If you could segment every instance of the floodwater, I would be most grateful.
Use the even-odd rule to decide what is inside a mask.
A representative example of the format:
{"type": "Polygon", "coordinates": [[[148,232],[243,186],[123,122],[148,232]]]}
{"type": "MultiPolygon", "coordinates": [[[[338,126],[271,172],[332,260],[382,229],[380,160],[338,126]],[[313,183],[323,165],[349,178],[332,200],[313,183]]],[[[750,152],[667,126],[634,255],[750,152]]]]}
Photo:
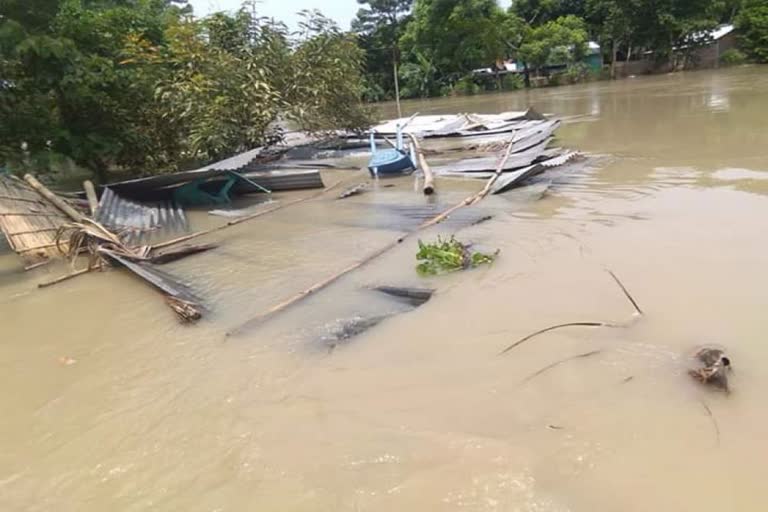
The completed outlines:
{"type": "MultiPolygon", "coordinates": [[[[24,274],[14,255],[0,255],[0,511],[427,511],[765,511],[764,465],[768,451],[766,307],[768,303],[768,69],[754,67],[633,79],[510,94],[404,103],[405,113],[520,110],[529,104],[567,120],[558,133],[560,144],[592,154],[584,164],[550,176],[552,182],[485,199],[478,209],[421,236],[427,239],[444,232],[502,252],[492,267],[424,280],[414,274],[415,238],[297,305],[238,336],[226,338],[224,332],[384,246],[421,218],[463,198],[473,184],[440,182],[437,203],[427,203],[408,180],[343,201],[310,200],[211,236],[221,248],[171,265],[169,270],[192,284],[211,310],[197,326],[181,326],[156,294],[121,271],[88,275],[39,291],[34,286],[67,270],[49,266],[24,274]],[[705,342],[726,346],[734,367],[730,396],[701,387],[686,374],[691,351],[705,342]],[[566,328],[535,337],[499,357],[500,350],[529,333],[558,323],[581,321],[621,323],[630,318],[633,308],[605,270],[615,271],[642,308],[645,316],[627,328],[566,328]],[[382,284],[436,287],[432,301],[412,311],[367,289],[382,284]],[[326,336],[344,320],[396,313],[374,328],[333,347],[326,336]],[[495,218],[475,226],[461,227],[481,213],[495,218]],[[597,354],[567,361],[534,375],[552,364],[594,350],[597,354]]],[[[326,175],[326,182],[364,179],[351,171],[326,175]]],[[[212,222],[203,212],[192,219],[198,228],[212,222]]]]}

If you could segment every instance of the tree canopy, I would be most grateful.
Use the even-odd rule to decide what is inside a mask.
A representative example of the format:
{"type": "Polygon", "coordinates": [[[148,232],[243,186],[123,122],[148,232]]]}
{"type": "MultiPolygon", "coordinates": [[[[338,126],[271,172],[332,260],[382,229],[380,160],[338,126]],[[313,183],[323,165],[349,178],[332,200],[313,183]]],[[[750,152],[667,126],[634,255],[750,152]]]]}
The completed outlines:
{"type": "Polygon", "coordinates": [[[227,156],[272,141],[278,134],[276,121],[284,118],[309,131],[365,127],[369,121],[366,107],[361,103],[363,54],[354,37],[317,12],[304,12],[299,33],[292,33],[284,26],[259,17],[252,2],[235,14],[219,13],[204,19],[194,19],[183,1],[155,0],[0,0],[0,162],[21,169],[28,167],[45,169],[58,159],[66,159],[93,171],[103,180],[115,173],[135,174],[165,172],[227,156]]]}

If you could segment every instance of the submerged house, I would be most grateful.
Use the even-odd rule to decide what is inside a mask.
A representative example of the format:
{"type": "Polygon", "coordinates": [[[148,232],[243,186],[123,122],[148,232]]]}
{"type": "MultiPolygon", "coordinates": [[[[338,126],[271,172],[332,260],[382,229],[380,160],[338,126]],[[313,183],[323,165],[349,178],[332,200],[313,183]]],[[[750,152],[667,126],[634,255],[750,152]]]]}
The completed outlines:
{"type": "Polygon", "coordinates": [[[643,52],[635,59],[627,61],[620,61],[616,63],[616,76],[620,78],[637,75],[688,69],[695,69],[714,68],[718,67],[723,56],[726,52],[737,47],[737,34],[733,24],[722,24],[711,30],[694,33],[688,37],[687,41],[673,48],[672,57],[666,61],[659,61],[654,59],[654,52],[650,49],[643,52]]]}
{"type": "Polygon", "coordinates": [[[704,68],[718,67],[723,54],[729,50],[736,48],[736,36],[734,24],[725,24],[717,27],[714,30],[693,35],[692,38],[694,43],[702,41],[701,45],[691,52],[687,52],[690,57],[684,64],[688,65],[685,67],[704,68]]]}

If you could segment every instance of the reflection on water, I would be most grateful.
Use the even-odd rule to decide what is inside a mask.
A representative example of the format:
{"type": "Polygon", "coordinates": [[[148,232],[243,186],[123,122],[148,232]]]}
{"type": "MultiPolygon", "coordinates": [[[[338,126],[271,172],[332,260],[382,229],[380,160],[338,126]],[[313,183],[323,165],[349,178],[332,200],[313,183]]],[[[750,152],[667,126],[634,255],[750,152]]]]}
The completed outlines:
{"type": "MultiPolygon", "coordinates": [[[[768,167],[768,76],[761,67],[732,70],[682,74],[486,96],[405,102],[406,113],[520,110],[528,105],[572,119],[560,130],[558,143],[598,155],[529,189],[484,200],[481,213],[494,219],[468,228],[469,214],[422,236],[458,230],[463,240],[502,250],[491,267],[424,280],[414,273],[415,239],[239,338],[224,339],[223,332],[382,247],[439,205],[426,205],[408,180],[343,201],[310,201],[215,234],[218,250],[172,264],[171,269],[205,298],[212,313],[195,327],[179,326],[159,298],[121,271],[90,275],[43,291],[34,284],[67,271],[55,266],[24,274],[14,255],[0,254],[0,378],[3,418],[0,428],[0,511],[433,510],[537,511],[758,510],[763,509],[762,453],[768,453],[764,427],[768,420],[762,392],[768,385],[763,319],[768,297],[767,249],[768,183],[763,177],[768,167]],[[701,389],[686,376],[687,354],[702,342],[724,344],[735,367],[730,397],[701,389]],[[565,329],[534,338],[500,358],[499,350],[532,331],[562,322],[622,322],[632,310],[604,268],[615,270],[644,309],[646,317],[628,329],[565,329]],[[378,284],[436,288],[434,298],[416,310],[402,308],[369,291],[378,284]],[[339,321],[387,317],[329,352],[322,340],[339,321]],[[597,355],[560,364],[536,377],[530,375],[558,361],[592,351],[597,355]]],[[[467,195],[471,183],[440,183],[437,201],[449,206],[467,195]]],[[[214,222],[203,212],[190,218],[194,229],[214,222]]],[[[364,179],[350,172],[326,176],[327,181],[364,179]]]]}

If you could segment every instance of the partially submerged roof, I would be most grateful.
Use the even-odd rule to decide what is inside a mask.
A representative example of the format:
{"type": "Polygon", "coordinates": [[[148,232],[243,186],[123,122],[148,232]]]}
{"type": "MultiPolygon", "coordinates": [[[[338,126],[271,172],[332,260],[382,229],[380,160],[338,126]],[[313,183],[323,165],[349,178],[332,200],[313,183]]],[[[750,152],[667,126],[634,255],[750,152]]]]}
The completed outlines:
{"type": "Polygon", "coordinates": [[[410,118],[404,118],[389,120],[373,127],[372,130],[379,134],[386,135],[395,134],[398,126],[404,126],[402,132],[425,137],[435,136],[468,135],[480,132],[487,134],[497,131],[508,131],[517,126],[523,121],[530,120],[542,120],[543,116],[532,109],[524,111],[514,111],[491,115],[475,114],[425,115],[417,115],[410,118]]]}

